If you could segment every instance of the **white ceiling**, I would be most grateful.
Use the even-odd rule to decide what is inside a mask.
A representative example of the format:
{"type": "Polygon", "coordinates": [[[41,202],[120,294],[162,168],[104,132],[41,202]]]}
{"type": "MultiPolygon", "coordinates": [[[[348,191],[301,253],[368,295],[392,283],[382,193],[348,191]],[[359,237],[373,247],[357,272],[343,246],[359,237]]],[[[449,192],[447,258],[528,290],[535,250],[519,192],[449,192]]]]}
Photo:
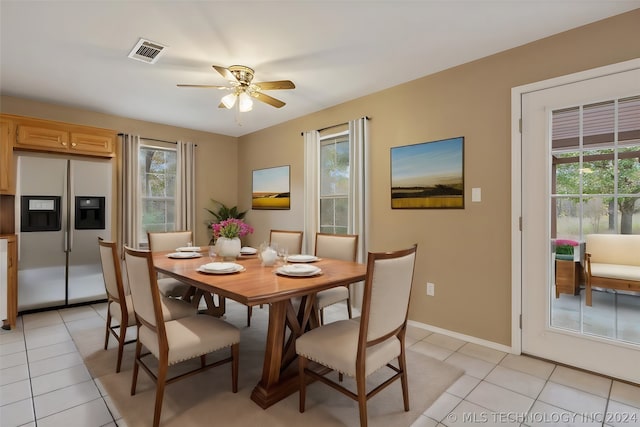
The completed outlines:
{"type": "Polygon", "coordinates": [[[26,1],[0,0],[0,94],[53,103],[142,120],[235,136],[239,136],[336,105],[380,90],[538,39],[640,7],[640,0],[516,0],[312,1],[177,1],[26,1]],[[266,92],[288,103],[281,110],[256,101],[253,111],[241,114],[241,126],[236,122],[235,111],[218,108],[220,97],[226,93],[213,89],[177,88],[176,83],[224,85],[226,81],[212,68],[213,64],[226,67],[237,63],[255,68],[255,81],[291,80],[298,86],[293,90],[266,92]],[[165,54],[153,65],[129,59],[128,54],[141,37],[169,46],[165,54]]]}

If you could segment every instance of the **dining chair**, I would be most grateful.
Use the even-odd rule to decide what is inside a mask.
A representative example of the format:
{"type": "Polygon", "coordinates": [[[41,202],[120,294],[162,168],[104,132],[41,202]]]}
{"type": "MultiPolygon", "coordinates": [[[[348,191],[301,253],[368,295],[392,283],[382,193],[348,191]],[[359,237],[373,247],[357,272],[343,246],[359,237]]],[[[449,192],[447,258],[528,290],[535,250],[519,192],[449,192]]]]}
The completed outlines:
{"type": "Polygon", "coordinates": [[[277,230],[270,230],[270,245],[277,245],[278,249],[282,248],[286,248],[288,254],[291,255],[297,254],[301,254],[302,250],[303,231],[277,230]]]}
{"type": "Polygon", "coordinates": [[[153,427],[159,425],[165,386],[179,379],[231,362],[232,392],[236,393],[238,389],[238,370],[240,331],[234,326],[216,317],[200,314],[167,321],[163,316],[160,301],[160,295],[151,252],[136,250],[125,246],[125,258],[138,331],[132,380],[131,395],[135,395],[139,368],[142,367],[156,383],[156,392],[153,427]],[[169,366],[200,357],[200,366],[189,371],[169,378],[168,374],[169,366]],[[230,348],[230,355],[207,364],[206,354],[225,348],[230,348]],[[144,360],[149,354],[159,361],[155,370],[144,360]],[[142,353],[143,345],[148,352],[142,353]]]}
{"type": "Polygon", "coordinates": [[[367,400],[400,378],[405,412],[409,410],[409,401],[405,349],[405,339],[410,291],[412,284],[417,245],[408,249],[381,253],[368,253],[361,318],[355,319],[346,319],[320,326],[301,335],[296,341],[295,347],[299,358],[299,412],[305,412],[306,387],[309,380],[317,380],[330,386],[358,402],[361,427],[367,427],[367,400]],[[392,371],[386,380],[367,393],[366,380],[369,375],[386,366],[392,371]],[[357,392],[354,393],[341,384],[344,375],[355,378],[357,392]],[[309,359],[327,368],[318,373],[308,366],[309,359]],[[328,372],[338,371],[338,382],[327,377],[328,372]],[[397,366],[391,363],[397,359],[397,366]]]}
{"type": "MultiPolygon", "coordinates": [[[[135,317],[128,283],[124,283],[120,259],[117,252],[116,242],[106,241],[98,237],[99,250],[106,292],[108,299],[104,349],[107,350],[110,333],[118,340],[118,350],[116,372],[120,372],[124,345],[135,340],[126,341],[126,333],[129,327],[136,325],[135,317]]],[[[162,310],[164,319],[175,319],[197,314],[197,310],[188,303],[180,300],[161,297],[162,310]]]]}
{"type": "MultiPolygon", "coordinates": [[[[321,258],[328,258],[337,259],[356,262],[358,243],[358,235],[349,234],[345,235],[322,233],[316,233],[315,248],[315,256],[321,258]]],[[[316,302],[317,310],[319,310],[320,324],[324,324],[324,308],[342,301],[346,301],[347,306],[348,318],[352,319],[352,310],[349,285],[332,288],[316,293],[316,302]]]]}
{"type": "MultiPolygon", "coordinates": [[[[147,232],[149,248],[150,252],[169,251],[174,251],[178,248],[187,246],[193,242],[193,235],[192,231],[172,231],[168,232],[147,232]]],[[[167,276],[159,275],[158,285],[161,293],[166,296],[180,298],[188,296],[191,289],[189,285],[167,276]]]]}
{"type": "MultiPolygon", "coordinates": [[[[279,249],[284,248],[287,250],[287,254],[291,255],[296,254],[301,254],[302,250],[303,231],[277,230],[272,229],[270,232],[270,236],[269,245],[275,246],[279,249]]],[[[247,306],[247,326],[250,327],[253,308],[252,306],[247,306]]]]}

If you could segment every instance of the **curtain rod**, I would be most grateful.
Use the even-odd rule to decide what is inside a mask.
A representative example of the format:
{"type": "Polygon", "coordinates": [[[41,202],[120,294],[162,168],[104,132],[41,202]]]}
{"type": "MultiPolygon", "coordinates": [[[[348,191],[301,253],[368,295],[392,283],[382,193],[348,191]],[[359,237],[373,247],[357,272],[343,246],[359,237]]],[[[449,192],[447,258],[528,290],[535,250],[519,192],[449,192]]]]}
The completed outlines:
{"type": "MultiPolygon", "coordinates": [[[[333,125],[318,129],[315,131],[321,132],[325,130],[330,129],[336,127],[342,126],[346,124],[348,124],[348,122],[346,122],[342,123],[333,125]]],[[[370,117],[366,116],[363,117],[367,120],[370,120],[370,117]]],[[[304,135],[304,132],[301,132],[301,135],[304,135]]]]}
{"type": "MultiPolygon", "coordinates": [[[[159,139],[151,138],[140,137],[140,139],[148,140],[152,141],[168,143],[174,144],[178,144],[177,143],[176,141],[168,141],[159,139]]],[[[116,134],[119,136],[123,136],[127,134],[121,133],[116,134]]]]}

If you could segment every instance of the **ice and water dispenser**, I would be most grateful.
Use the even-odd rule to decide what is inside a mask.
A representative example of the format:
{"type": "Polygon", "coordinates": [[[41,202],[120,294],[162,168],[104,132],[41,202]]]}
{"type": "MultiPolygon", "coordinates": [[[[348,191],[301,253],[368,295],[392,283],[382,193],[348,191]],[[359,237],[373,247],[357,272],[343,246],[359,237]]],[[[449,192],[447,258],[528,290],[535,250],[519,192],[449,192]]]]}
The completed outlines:
{"type": "Polygon", "coordinates": [[[86,230],[105,229],[105,197],[94,197],[76,196],[75,201],[75,229],[86,230]]]}
{"type": "Polygon", "coordinates": [[[21,232],[32,232],[55,231],[61,230],[61,196],[21,196],[21,232]]]}

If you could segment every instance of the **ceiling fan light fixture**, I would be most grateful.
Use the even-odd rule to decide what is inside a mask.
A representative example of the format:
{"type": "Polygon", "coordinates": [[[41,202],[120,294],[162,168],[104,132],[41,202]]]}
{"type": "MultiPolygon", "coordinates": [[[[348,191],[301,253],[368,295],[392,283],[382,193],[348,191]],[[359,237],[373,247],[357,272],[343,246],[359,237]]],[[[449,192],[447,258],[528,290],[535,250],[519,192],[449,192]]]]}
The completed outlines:
{"type": "Polygon", "coordinates": [[[235,107],[237,113],[253,111],[253,98],[276,108],[280,108],[286,105],[285,102],[264,93],[263,91],[274,90],[293,89],[297,86],[290,80],[267,81],[252,83],[254,75],[254,70],[248,67],[240,65],[233,65],[227,68],[215,65],[212,67],[224,78],[229,82],[226,86],[214,85],[182,84],[177,84],[178,87],[199,88],[209,88],[230,90],[230,93],[222,97],[218,108],[232,109],[235,107]]]}
{"type": "Polygon", "coordinates": [[[235,104],[236,100],[236,95],[235,93],[231,93],[226,95],[221,99],[222,104],[228,109],[232,109],[235,104]]]}
{"type": "Polygon", "coordinates": [[[247,112],[252,110],[253,106],[253,102],[250,96],[250,95],[245,92],[242,92],[239,96],[239,111],[242,112],[247,112]]]}

